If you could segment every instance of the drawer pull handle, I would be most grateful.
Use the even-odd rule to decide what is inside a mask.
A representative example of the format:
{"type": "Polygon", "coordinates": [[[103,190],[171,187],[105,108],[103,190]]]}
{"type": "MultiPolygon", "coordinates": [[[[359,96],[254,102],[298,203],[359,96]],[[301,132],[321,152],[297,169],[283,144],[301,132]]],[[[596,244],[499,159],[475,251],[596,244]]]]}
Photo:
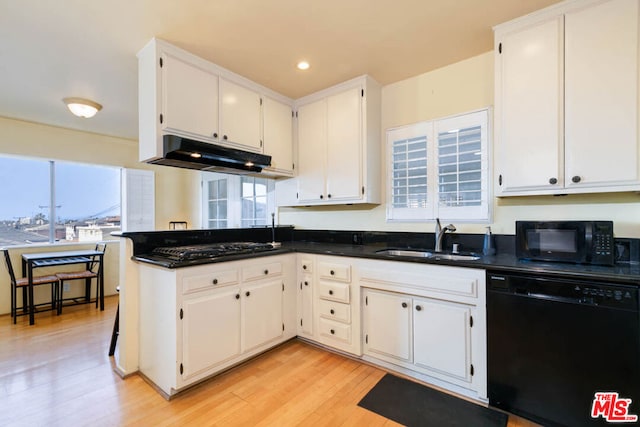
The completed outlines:
{"type": "Polygon", "coordinates": [[[265,269],[264,272],[265,275],[268,275],[269,274],[269,270],[267,269],[265,269]]]}
{"type": "Polygon", "coordinates": [[[407,303],[405,302],[403,302],[402,305],[403,308],[407,308],[407,303]]]}
{"type": "Polygon", "coordinates": [[[304,283],[305,286],[308,286],[308,282],[306,280],[304,283]]]}
{"type": "Polygon", "coordinates": [[[333,290],[329,290],[329,295],[333,295],[333,290]]]}
{"type": "Polygon", "coordinates": [[[419,305],[415,307],[417,308],[416,309],[417,311],[421,311],[422,309],[423,308],[419,305]]]}
{"type": "Polygon", "coordinates": [[[214,284],[212,285],[217,285],[218,283],[218,279],[213,279],[212,283],[214,284]]]}
{"type": "Polygon", "coordinates": [[[241,298],[240,297],[240,294],[236,294],[235,297],[237,299],[241,298]]]}
{"type": "Polygon", "coordinates": [[[332,315],[336,313],[335,312],[334,309],[331,309],[330,311],[330,315],[331,313],[332,315]]]}
{"type": "Polygon", "coordinates": [[[245,293],[246,297],[249,297],[250,296],[250,292],[248,291],[245,293]]]}
{"type": "Polygon", "coordinates": [[[330,271],[330,275],[333,275],[331,276],[335,275],[335,271],[333,270],[332,270],[330,271]]]}
{"type": "Polygon", "coordinates": [[[333,329],[331,329],[330,332],[332,335],[335,334],[335,330],[333,329]]]}
{"type": "Polygon", "coordinates": [[[302,267],[304,271],[305,270],[307,269],[307,265],[303,265],[302,267]]]}

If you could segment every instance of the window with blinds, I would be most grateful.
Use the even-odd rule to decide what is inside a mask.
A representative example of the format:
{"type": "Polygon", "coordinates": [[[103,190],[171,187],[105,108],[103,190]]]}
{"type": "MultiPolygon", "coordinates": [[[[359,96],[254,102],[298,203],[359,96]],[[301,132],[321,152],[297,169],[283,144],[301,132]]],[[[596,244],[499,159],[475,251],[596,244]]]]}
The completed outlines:
{"type": "Polygon", "coordinates": [[[428,122],[423,122],[386,131],[389,163],[387,220],[411,221],[432,220],[438,217],[449,220],[485,221],[489,219],[488,186],[488,163],[487,146],[488,110],[482,110],[428,122]]]}

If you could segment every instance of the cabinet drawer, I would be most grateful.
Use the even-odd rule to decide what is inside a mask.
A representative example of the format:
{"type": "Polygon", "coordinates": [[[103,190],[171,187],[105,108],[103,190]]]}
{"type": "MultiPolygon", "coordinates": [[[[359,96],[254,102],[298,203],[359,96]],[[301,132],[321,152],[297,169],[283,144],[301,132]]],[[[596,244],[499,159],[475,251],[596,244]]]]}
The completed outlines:
{"type": "Polygon", "coordinates": [[[244,281],[253,280],[263,278],[267,278],[282,275],[282,262],[273,262],[275,263],[262,264],[250,267],[246,267],[242,269],[242,276],[244,281]]]}
{"type": "Polygon", "coordinates": [[[340,281],[350,283],[351,281],[351,266],[347,265],[331,263],[319,263],[319,273],[320,277],[332,280],[340,281]]]}
{"type": "Polygon", "coordinates": [[[299,266],[301,270],[305,273],[311,273],[313,270],[313,263],[311,259],[307,258],[304,258],[299,260],[299,266]]]}
{"type": "Polygon", "coordinates": [[[319,326],[320,334],[323,336],[350,344],[351,342],[351,325],[345,324],[322,318],[320,318],[319,326]]]}
{"type": "Polygon", "coordinates": [[[321,280],[319,283],[319,294],[320,298],[333,301],[348,303],[350,302],[350,292],[348,284],[334,282],[324,281],[321,280]]]}
{"type": "Polygon", "coordinates": [[[320,316],[329,319],[349,324],[351,321],[351,309],[350,305],[331,301],[319,300],[319,308],[320,316]]]}
{"type": "Polygon", "coordinates": [[[184,277],[182,281],[183,289],[183,294],[185,294],[205,288],[223,286],[238,283],[239,279],[238,270],[227,270],[215,272],[194,276],[184,277]]]}

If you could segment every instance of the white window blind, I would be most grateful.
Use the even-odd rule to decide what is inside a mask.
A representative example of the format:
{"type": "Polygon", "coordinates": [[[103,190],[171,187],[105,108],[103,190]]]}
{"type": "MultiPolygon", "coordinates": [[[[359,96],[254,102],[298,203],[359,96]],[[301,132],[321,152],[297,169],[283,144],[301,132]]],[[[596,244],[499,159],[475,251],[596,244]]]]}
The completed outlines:
{"type": "Polygon", "coordinates": [[[489,219],[488,202],[488,164],[487,145],[488,110],[483,110],[452,117],[393,129],[387,132],[387,143],[389,148],[390,168],[389,186],[390,199],[388,203],[387,220],[431,220],[437,217],[453,220],[485,221],[489,219]]]}

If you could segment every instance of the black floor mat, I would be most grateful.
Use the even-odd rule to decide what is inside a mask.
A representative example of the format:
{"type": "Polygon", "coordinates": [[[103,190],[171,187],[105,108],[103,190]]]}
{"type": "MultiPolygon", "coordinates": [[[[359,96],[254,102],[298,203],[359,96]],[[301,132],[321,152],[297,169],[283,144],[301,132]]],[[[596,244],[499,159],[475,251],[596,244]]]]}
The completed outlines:
{"type": "Polygon", "coordinates": [[[367,394],[358,404],[362,407],[406,426],[435,427],[451,426],[470,427],[505,427],[509,417],[502,413],[446,394],[411,381],[400,378],[390,374],[386,374],[367,394]]]}

